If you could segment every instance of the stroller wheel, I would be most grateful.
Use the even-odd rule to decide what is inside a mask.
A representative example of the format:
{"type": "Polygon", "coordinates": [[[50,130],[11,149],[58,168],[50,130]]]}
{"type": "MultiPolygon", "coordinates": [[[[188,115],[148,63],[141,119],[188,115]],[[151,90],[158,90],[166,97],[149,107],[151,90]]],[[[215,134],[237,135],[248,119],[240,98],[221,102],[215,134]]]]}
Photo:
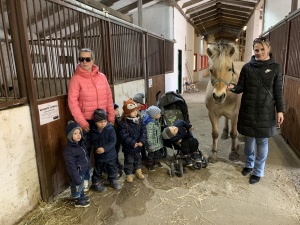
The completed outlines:
{"type": "Polygon", "coordinates": [[[208,162],[206,158],[203,156],[202,157],[202,168],[206,168],[208,166],[208,162]]]}
{"type": "Polygon", "coordinates": [[[193,167],[198,170],[200,170],[202,167],[202,162],[194,162],[193,167]]]}
{"type": "Polygon", "coordinates": [[[175,167],[173,162],[170,164],[169,175],[173,177],[175,174],[175,167]]]}
{"type": "Polygon", "coordinates": [[[167,148],[165,147],[163,147],[162,152],[162,157],[165,158],[167,157],[167,148]]]}
{"type": "Polygon", "coordinates": [[[183,171],[183,165],[181,161],[179,161],[178,167],[178,171],[177,172],[179,177],[182,177],[184,172],[183,171]]]}

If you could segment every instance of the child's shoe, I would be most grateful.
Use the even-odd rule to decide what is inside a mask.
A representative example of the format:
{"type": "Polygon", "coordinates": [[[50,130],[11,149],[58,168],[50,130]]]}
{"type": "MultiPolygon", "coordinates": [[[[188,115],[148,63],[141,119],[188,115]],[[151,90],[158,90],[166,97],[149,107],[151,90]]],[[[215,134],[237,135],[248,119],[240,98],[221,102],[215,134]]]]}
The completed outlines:
{"type": "Polygon", "coordinates": [[[144,175],[142,173],[141,169],[137,169],[135,172],[136,177],[141,180],[144,179],[144,175]]]}
{"type": "MultiPolygon", "coordinates": [[[[84,196],[84,199],[86,202],[90,202],[90,197],[88,196],[84,196]]],[[[74,198],[75,202],[80,200],[79,199],[79,198],[74,198]]]]}
{"type": "Polygon", "coordinates": [[[188,166],[189,167],[193,165],[191,158],[188,156],[185,158],[186,166],[188,166]]]}
{"type": "Polygon", "coordinates": [[[99,192],[103,192],[107,190],[106,186],[105,188],[101,183],[97,183],[93,184],[91,188],[96,191],[99,192]]]}
{"type": "Polygon", "coordinates": [[[79,201],[79,199],[75,201],[75,207],[88,207],[90,204],[90,202],[89,202],[84,199],[80,199],[79,201]]]}
{"type": "Polygon", "coordinates": [[[133,179],[131,173],[130,175],[126,175],[126,182],[131,183],[133,182],[133,179]]]}
{"type": "Polygon", "coordinates": [[[89,180],[84,180],[83,187],[84,192],[90,191],[89,190],[89,180]]]}
{"type": "Polygon", "coordinates": [[[84,200],[87,202],[90,202],[90,197],[88,196],[84,196],[84,200]]]}
{"type": "Polygon", "coordinates": [[[158,161],[156,161],[155,164],[156,164],[158,168],[163,168],[162,164],[158,161]]]}
{"type": "Polygon", "coordinates": [[[122,188],[120,184],[116,181],[118,180],[113,180],[115,181],[112,181],[110,185],[111,185],[112,188],[116,190],[120,190],[122,188]]]}
{"type": "Polygon", "coordinates": [[[118,169],[118,178],[122,176],[124,172],[122,169],[118,169]]]}
{"type": "Polygon", "coordinates": [[[196,162],[201,162],[201,158],[199,154],[195,152],[193,153],[192,154],[192,159],[196,162]]]}

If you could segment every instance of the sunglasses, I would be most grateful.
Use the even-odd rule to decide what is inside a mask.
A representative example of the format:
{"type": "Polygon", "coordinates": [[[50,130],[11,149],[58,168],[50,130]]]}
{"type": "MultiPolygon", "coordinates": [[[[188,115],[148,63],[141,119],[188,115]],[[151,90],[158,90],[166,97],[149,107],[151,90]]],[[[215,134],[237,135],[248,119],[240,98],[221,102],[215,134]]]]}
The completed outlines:
{"type": "Polygon", "coordinates": [[[89,62],[93,59],[90,57],[80,57],[78,58],[79,62],[85,62],[83,61],[89,62]]]}
{"type": "Polygon", "coordinates": [[[267,38],[265,37],[262,37],[254,39],[253,43],[258,43],[265,42],[269,42],[267,38]]]}

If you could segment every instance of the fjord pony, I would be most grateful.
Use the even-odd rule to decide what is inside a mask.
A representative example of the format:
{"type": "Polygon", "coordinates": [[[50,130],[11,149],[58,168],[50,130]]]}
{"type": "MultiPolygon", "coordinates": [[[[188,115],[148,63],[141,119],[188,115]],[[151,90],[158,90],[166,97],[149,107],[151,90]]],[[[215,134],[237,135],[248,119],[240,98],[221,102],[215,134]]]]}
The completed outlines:
{"type": "Polygon", "coordinates": [[[212,126],[212,136],[213,140],[212,151],[212,156],[208,158],[211,163],[217,161],[218,141],[219,132],[218,129],[218,121],[223,115],[225,118],[225,123],[222,136],[222,139],[227,139],[228,137],[229,128],[228,121],[231,120],[231,125],[230,136],[232,140],[231,147],[231,152],[229,156],[229,160],[235,160],[239,158],[238,150],[236,142],[237,136],[237,123],[238,115],[241,99],[241,94],[237,94],[227,91],[227,86],[231,83],[237,83],[240,71],[244,63],[235,61],[237,55],[237,51],[233,43],[226,43],[218,42],[220,43],[208,44],[207,53],[209,57],[209,67],[211,79],[207,86],[205,100],[206,106],[209,112],[209,116],[212,126]]]}

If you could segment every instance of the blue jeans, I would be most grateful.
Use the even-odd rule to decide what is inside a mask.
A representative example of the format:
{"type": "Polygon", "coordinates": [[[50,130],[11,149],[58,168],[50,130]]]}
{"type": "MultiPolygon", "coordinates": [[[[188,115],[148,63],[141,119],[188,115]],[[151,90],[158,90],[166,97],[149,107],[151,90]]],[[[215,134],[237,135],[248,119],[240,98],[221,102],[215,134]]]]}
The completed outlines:
{"type": "Polygon", "coordinates": [[[111,183],[115,180],[117,180],[118,174],[118,168],[116,160],[115,159],[107,162],[99,162],[95,161],[93,173],[92,178],[92,182],[93,184],[104,181],[103,180],[103,173],[107,173],[107,180],[111,183]]]}
{"type": "Polygon", "coordinates": [[[257,138],[246,136],[245,137],[245,146],[244,150],[245,158],[245,167],[249,168],[253,168],[253,170],[252,174],[261,177],[265,176],[264,175],[264,168],[268,153],[268,138],[257,138]],[[256,157],[255,155],[255,142],[257,146],[256,157]]]}
{"type": "Polygon", "coordinates": [[[84,198],[83,184],[84,182],[84,176],[81,176],[81,184],[79,185],[75,185],[72,181],[70,182],[71,196],[74,198],[79,198],[79,200],[84,198]]]}
{"type": "Polygon", "coordinates": [[[124,171],[126,175],[129,175],[134,173],[136,169],[141,169],[141,153],[139,152],[137,153],[124,153],[124,171]]]}

